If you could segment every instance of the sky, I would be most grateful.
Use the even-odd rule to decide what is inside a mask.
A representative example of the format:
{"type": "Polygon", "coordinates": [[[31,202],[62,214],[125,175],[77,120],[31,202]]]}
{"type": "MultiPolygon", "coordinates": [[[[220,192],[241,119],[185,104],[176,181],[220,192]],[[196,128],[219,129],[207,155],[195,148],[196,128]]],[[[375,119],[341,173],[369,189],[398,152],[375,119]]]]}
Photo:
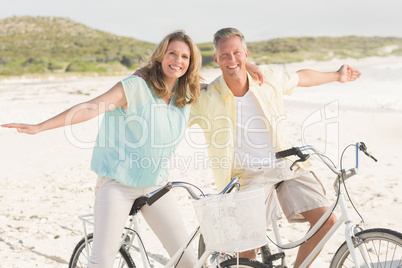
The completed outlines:
{"type": "Polygon", "coordinates": [[[185,30],[196,43],[211,42],[215,32],[224,27],[236,27],[245,35],[247,41],[262,41],[276,38],[310,36],[343,36],[347,35],[368,36],[393,36],[402,37],[402,0],[396,0],[250,0],[205,0],[201,1],[183,0],[65,0],[16,0],[10,1],[0,0],[0,19],[15,16],[50,16],[65,17],[93,28],[123,36],[133,37],[140,40],[157,43],[167,34],[178,29],[185,30]]]}

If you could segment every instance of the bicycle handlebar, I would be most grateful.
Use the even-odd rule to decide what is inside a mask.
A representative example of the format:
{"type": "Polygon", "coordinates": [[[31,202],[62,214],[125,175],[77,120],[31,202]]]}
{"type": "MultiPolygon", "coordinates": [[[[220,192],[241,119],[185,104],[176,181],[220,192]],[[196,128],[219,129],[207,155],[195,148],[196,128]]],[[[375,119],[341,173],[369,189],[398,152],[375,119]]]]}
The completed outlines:
{"type": "MultiPolygon", "coordinates": [[[[167,193],[173,188],[181,187],[182,188],[186,189],[192,198],[198,200],[208,195],[200,194],[202,195],[197,195],[190,186],[189,184],[182,182],[168,182],[167,184],[152,192],[148,194],[147,204],[151,206],[154,203],[162,197],[167,193]]],[[[235,177],[231,181],[218,195],[224,194],[230,192],[238,183],[239,178],[235,177]]]]}
{"type": "Polygon", "coordinates": [[[301,155],[303,155],[299,147],[292,147],[292,148],[282,151],[276,153],[276,158],[279,159],[291,156],[293,155],[298,156],[301,158],[302,158],[301,155]]]}
{"type": "Polygon", "coordinates": [[[303,162],[307,160],[309,157],[309,155],[307,154],[303,154],[300,148],[303,148],[301,147],[291,147],[293,148],[282,151],[278,152],[275,154],[277,159],[279,159],[294,155],[299,157],[299,159],[294,162],[291,166],[290,169],[292,170],[295,164],[299,162],[303,162]]]}
{"type": "Polygon", "coordinates": [[[167,193],[169,192],[172,187],[172,185],[168,183],[168,184],[161,188],[157,190],[154,194],[149,197],[148,198],[146,202],[150,206],[167,193]]]}
{"type": "Polygon", "coordinates": [[[313,151],[320,159],[324,163],[331,169],[334,173],[343,178],[352,176],[357,173],[359,161],[359,151],[363,152],[372,159],[377,162],[377,159],[367,152],[367,146],[362,142],[356,142],[356,164],[355,168],[350,169],[347,171],[342,170],[338,170],[328,159],[324,158],[322,153],[313,146],[309,145],[304,146],[300,147],[295,147],[282,151],[276,153],[276,158],[279,159],[294,155],[299,157],[300,159],[295,161],[292,166],[296,163],[304,161],[308,158],[309,154],[304,154],[301,152],[308,151],[313,151]]]}
{"type": "MultiPolygon", "coordinates": [[[[359,157],[358,159],[359,150],[363,152],[372,159],[377,162],[377,159],[367,152],[367,146],[362,142],[358,142],[356,145],[356,164],[355,168],[349,169],[348,171],[342,170],[338,170],[329,160],[324,157],[322,153],[313,146],[309,145],[304,146],[300,147],[295,147],[285,150],[276,153],[276,158],[279,159],[287,157],[294,155],[300,158],[291,165],[291,169],[297,162],[301,162],[305,161],[309,158],[310,154],[304,154],[303,151],[313,151],[320,159],[324,163],[336,174],[340,177],[344,178],[344,180],[356,174],[358,169],[359,157]]],[[[148,197],[147,201],[148,205],[152,205],[154,203],[167,193],[173,188],[180,187],[185,188],[191,196],[192,198],[197,200],[209,195],[198,195],[190,188],[189,184],[182,182],[168,182],[167,184],[152,192],[147,195],[148,197]]],[[[224,190],[217,195],[225,194],[231,191],[238,183],[238,178],[236,177],[226,186],[224,190]]]]}

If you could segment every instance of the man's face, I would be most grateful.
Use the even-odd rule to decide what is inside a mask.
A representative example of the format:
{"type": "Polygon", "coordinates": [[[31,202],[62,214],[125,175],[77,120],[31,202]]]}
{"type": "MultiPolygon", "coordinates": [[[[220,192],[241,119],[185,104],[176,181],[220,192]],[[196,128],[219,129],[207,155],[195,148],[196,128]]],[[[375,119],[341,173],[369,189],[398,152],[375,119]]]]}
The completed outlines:
{"type": "Polygon", "coordinates": [[[238,78],[246,74],[245,64],[247,60],[248,56],[248,51],[242,46],[241,38],[236,36],[229,39],[221,40],[217,43],[216,53],[214,55],[214,60],[219,66],[222,71],[223,76],[226,78],[238,78]]]}

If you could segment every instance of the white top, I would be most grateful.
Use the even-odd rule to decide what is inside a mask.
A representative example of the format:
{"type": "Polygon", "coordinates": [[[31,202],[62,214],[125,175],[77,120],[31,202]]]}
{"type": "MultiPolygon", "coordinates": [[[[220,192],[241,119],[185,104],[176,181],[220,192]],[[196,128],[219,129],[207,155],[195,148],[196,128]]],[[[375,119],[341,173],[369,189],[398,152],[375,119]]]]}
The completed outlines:
{"type": "Polygon", "coordinates": [[[273,145],[272,136],[269,132],[270,127],[269,122],[264,114],[262,109],[254,94],[249,90],[243,97],[235,97],[236,117],[236,128],[234,140],[235,149],[234,150],[234,169],[249,168],[256,168],[269,165],[276,161],[275,154],[275,150],[273,145]]]}

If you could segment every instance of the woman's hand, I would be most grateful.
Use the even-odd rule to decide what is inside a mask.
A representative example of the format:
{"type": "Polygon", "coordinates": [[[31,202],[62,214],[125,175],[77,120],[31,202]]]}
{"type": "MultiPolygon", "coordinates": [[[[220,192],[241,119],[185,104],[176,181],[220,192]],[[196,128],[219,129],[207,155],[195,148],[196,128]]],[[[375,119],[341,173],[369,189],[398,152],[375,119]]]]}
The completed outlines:
{"type": "Polygon", "coordinates": [[[109,90],[101,95],[93,99],[86,102],[80,103],[61,113],[37,125],[14,123],[1,125],[2,127],[9,128],[15,128],[19,133],[34,134],[48,130],[66,126],[68,125],[72,125],[87,121],[101,114],[119,107],[127,107],[127,102],[121,81],[119,82],[109,90]]]}
{"type": "Polygon", "coordinates": [[[262,85],[264,81],[263,80],[263,75],[260,69],[257,65],[253,64],[247,62],[246,64],[246,68],[247,72],[251,75],[254,80],[259,81],[259,85],[261,86],[262,85]]]}
{"type": "Polygon", "coordinates": [[[4,124],[0,126],[2,127],[7,128],[15,128],[20,133],[32,134],[36,134],[40,132],[40,126],[38,125],[27,124],[19,123],[12,123],[8,124],[4,124]]]}

